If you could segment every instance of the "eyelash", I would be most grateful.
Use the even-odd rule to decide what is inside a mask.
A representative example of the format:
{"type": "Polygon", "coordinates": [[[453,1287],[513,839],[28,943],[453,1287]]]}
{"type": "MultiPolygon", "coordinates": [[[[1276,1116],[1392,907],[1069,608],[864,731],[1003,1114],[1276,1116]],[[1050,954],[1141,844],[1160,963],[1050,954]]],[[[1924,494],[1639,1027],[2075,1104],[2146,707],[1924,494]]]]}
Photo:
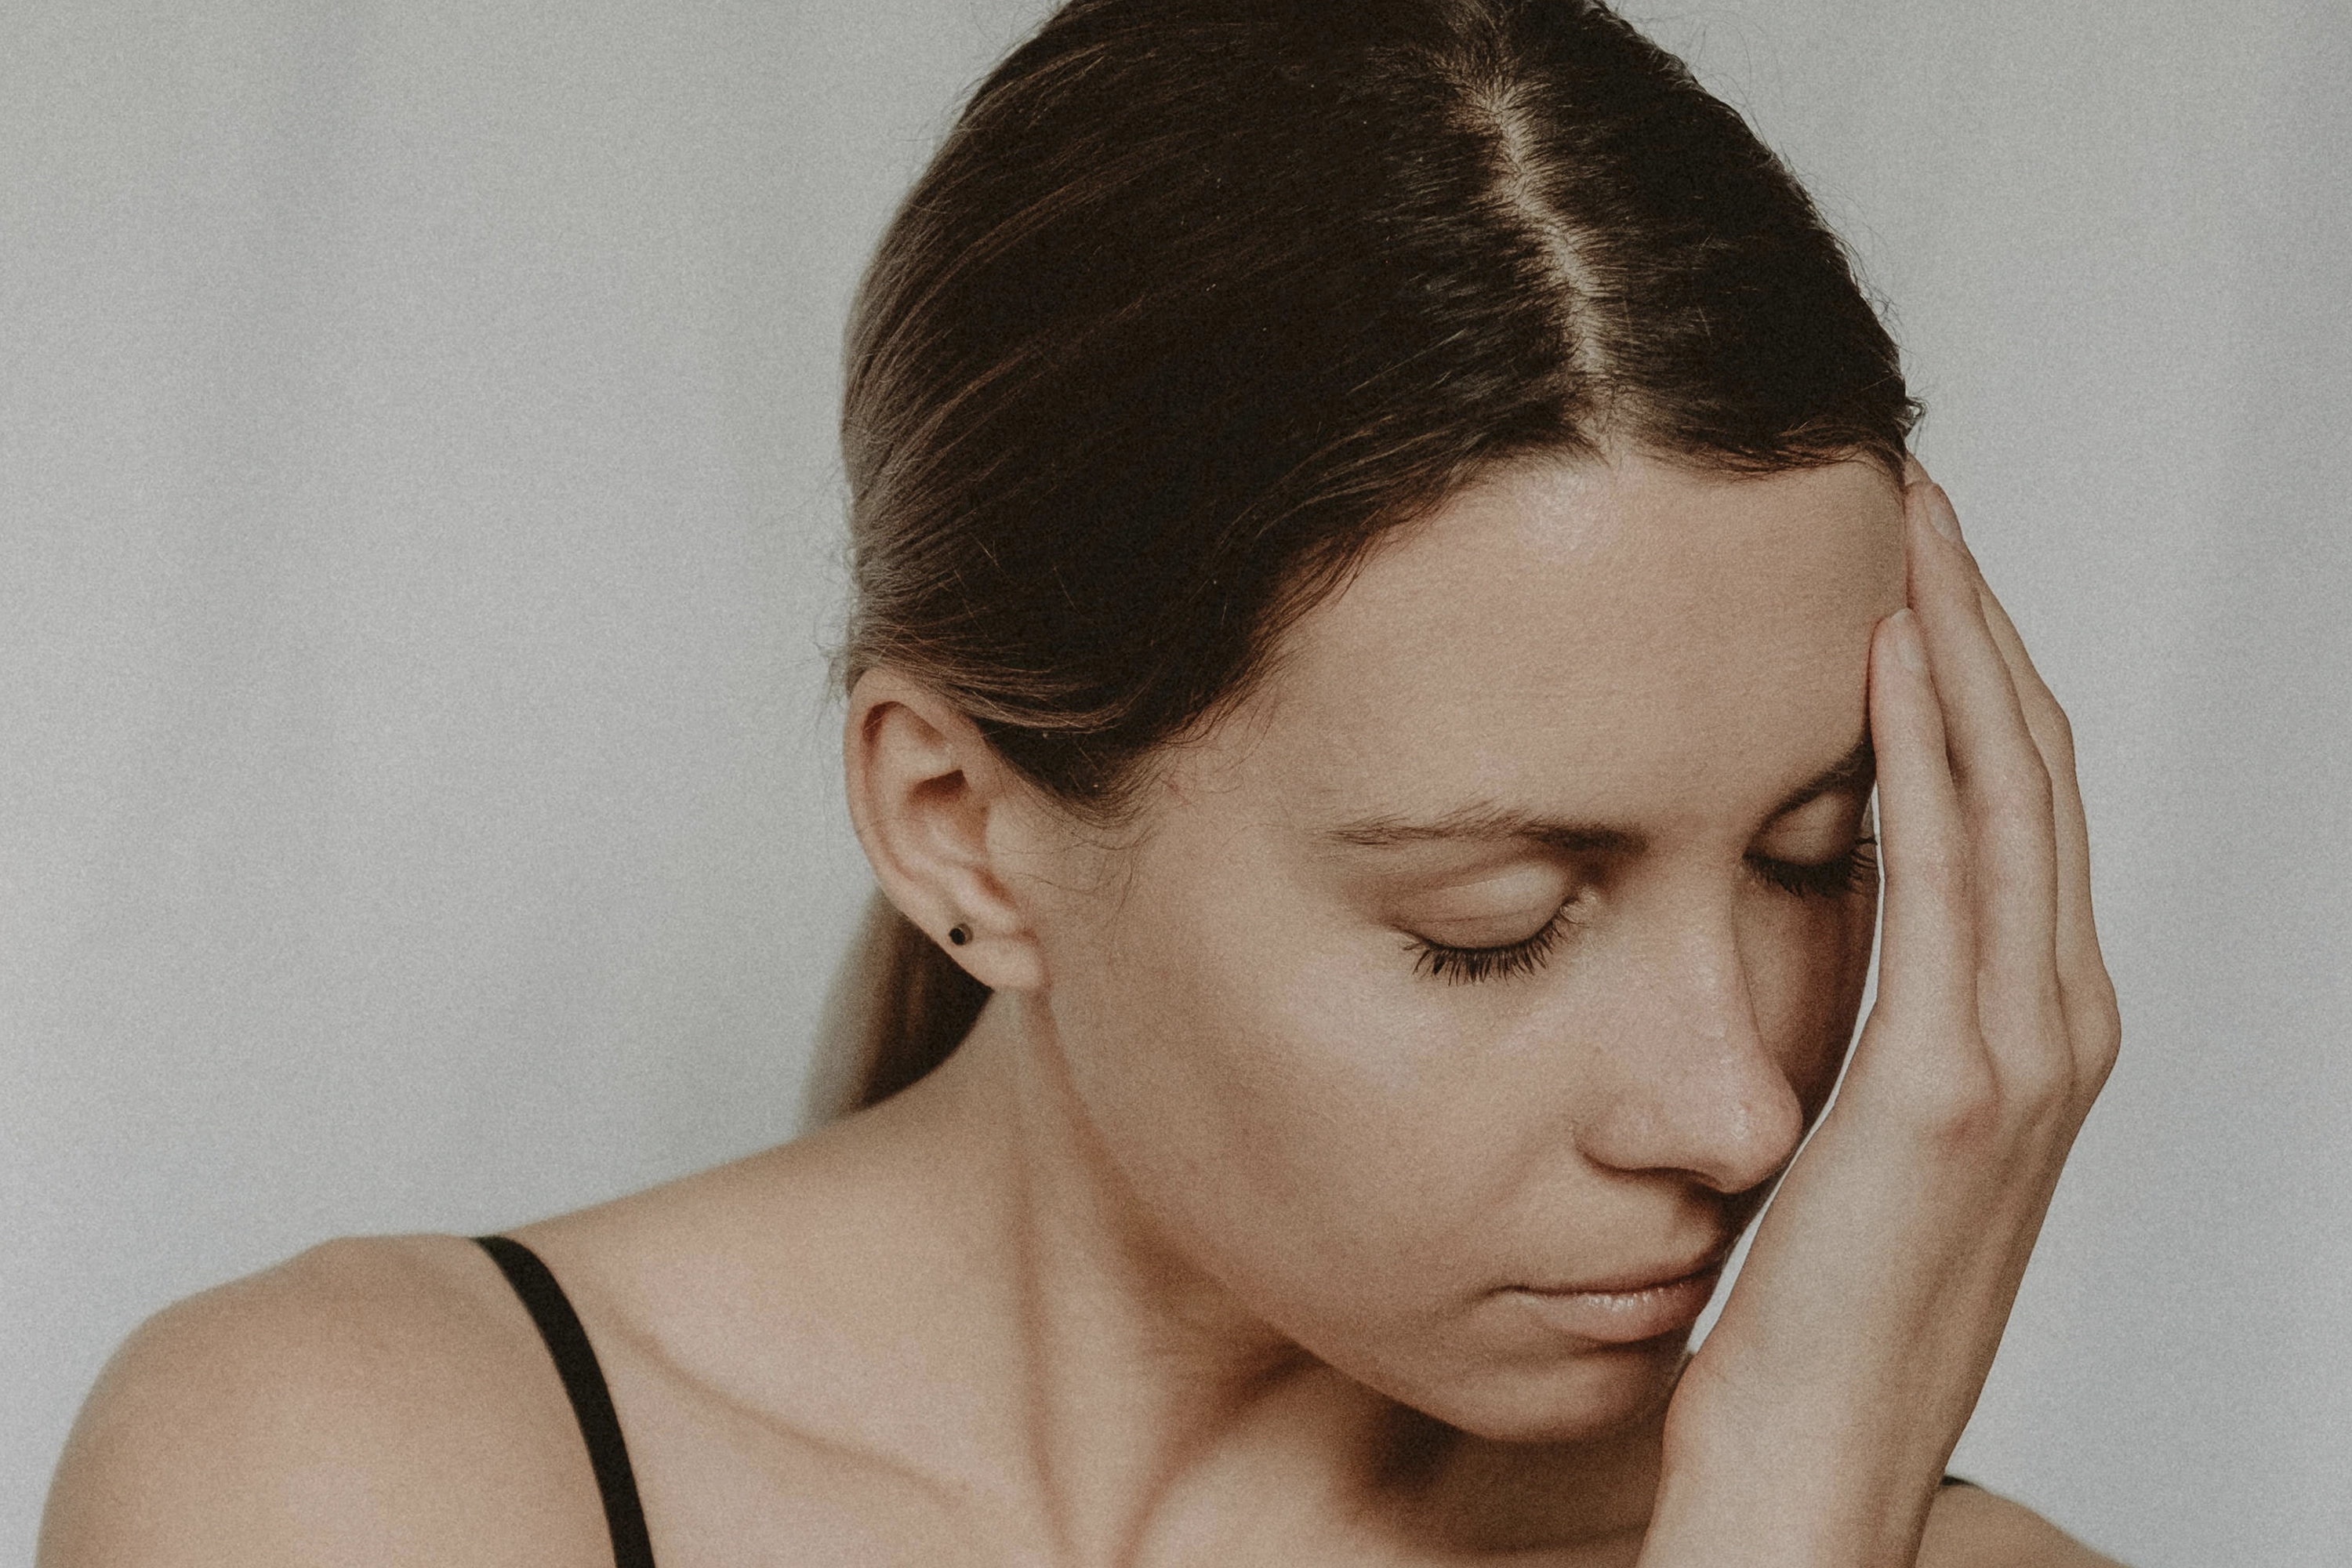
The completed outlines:
{"type": "MultiPolygon", "coordinates": [[[[1518,942],[1494,947],[1455,947],[1422,938],[1413,939],[1408,949],[1415,953],[1415,973],[1459,985],[1527,975],[1542,967],[1559,942],[1569,924],[1572,901],[1561,905],[1543,928],[1518,942]]],[[[1753,858],[1750,863],[1766,881],[1791,895],[1805,898],[1824,898],[1862,892],[1875,886],[1878,867],[1875,837],[1860,838],[1846,853],[1828,862],[1812,865],[1753,858]]]]}
{"type": "Polygon", "coordinates": [[[1416,953],[1415,972],[1449,984],[1466,984],[1530,973],[1541,967],[1559,942],[1570,921],[1573,900],[1561,904],[1543,928],[1518,942],[1494,947],[1455,947],[1420,938],[1413,939],[1409,949],[1416,953]]]}
{"type": "Polygon", "coordinates": [[[1875,887],[1878,874],[1877,840],[1868,837],[1858,839],[1850,850],[1836,858],[1815,866],[1752,857],[1749,863],[1767,882],[1791,895],[1806,898],[1826,898],[1864,892],[1875,887]]]}

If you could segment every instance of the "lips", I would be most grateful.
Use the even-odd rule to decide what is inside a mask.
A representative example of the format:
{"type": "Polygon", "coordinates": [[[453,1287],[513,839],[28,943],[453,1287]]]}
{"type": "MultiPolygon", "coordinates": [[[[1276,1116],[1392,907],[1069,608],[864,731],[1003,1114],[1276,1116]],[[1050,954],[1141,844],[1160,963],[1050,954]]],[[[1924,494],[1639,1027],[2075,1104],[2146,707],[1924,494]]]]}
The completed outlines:
{"type": "Polygon", "coordinates": [[[1556,1331],[1598,1344],[1630,1345],[1689,1330],[1716,1289],[1727,1248],[1717,1248],[1695,1268],[1667,1268],[1569,1288],[1515,1287],[1505,1292],[1556,1331]]]}

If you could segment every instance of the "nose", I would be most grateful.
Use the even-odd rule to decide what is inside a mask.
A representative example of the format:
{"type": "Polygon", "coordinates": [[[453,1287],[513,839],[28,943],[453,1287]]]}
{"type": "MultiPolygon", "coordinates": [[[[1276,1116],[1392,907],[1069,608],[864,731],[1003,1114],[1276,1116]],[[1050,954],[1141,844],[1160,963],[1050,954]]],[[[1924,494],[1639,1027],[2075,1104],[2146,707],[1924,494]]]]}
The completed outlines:
{"type": "Polygon", "coordinates": [[[1629,967],[1608,989],[1626,1004],[1612,1021],[1581,1120],[1581,1152],[1601,1164],[1630,1173],[1678,1172],[1726,1194],[1748,1191],[1770,1178],[1790,1156],[1804,1129],[1800,1097],[1761,1029],[1730,909],[1719,906],[1685,909],[1665,922],[1646,924],[1617,957],[1629,967]]]}

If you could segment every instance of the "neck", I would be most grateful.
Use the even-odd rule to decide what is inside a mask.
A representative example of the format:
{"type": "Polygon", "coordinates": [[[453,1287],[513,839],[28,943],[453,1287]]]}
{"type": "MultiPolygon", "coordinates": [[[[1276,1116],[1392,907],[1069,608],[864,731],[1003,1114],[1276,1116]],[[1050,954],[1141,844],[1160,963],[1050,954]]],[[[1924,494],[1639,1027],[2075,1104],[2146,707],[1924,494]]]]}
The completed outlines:
{"type": "Polygon", "coordinates": [[[1020,1456],[1022,1506],[1068,1563],[1132,1563],[1146,1541],[1185,1556],[1264,1557],[1268,1541],[1295,1531],[1301,1542],[1376,1520],[1386,1532],[1481,1550],[1604,1541],[1640,1528],[1656,1483],[1657,1423],[1574,1446],[1486,1444],[1417,1415],[1323,1364],[1283,1336],[1162,1239],[1074,1095],[1045,1011],[1014,994],[995,998],[956,1056],[871,1122],[911,1165],[931,1173],[962,1234],[981,1237],[979,1258],[995,1288],[971,1293],[998,1350],[984,1363],[1004,1381],[988,1399],[992,1452],[1020,1456]],[[1244,1554],[1214,1550],[1225,1540],[1254,1544],[1244,1554]]]}

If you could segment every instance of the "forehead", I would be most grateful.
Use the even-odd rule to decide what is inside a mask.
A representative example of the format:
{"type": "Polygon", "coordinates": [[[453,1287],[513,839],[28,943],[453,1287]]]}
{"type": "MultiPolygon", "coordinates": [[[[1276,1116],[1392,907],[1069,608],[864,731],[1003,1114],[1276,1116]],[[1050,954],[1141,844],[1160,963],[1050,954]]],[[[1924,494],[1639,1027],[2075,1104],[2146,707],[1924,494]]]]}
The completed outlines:
{"type": "Polygon", "coordinates": [[[1289,805],[1307,811],[1445,811],[1470,796],[1635,818],[1736,807],[1809,776],[1846,751],[1861,731],[1871,627],[1903,602],[1901,504],[1893,480],[1864,462],[1755,478],[1701,474],[1631,454],[1606,460],[1528,462],[1487,477],[1382,546],[1346,588],[1301,620],[1259,695],[1240,768],[1274,773],[1289,805]]]}

